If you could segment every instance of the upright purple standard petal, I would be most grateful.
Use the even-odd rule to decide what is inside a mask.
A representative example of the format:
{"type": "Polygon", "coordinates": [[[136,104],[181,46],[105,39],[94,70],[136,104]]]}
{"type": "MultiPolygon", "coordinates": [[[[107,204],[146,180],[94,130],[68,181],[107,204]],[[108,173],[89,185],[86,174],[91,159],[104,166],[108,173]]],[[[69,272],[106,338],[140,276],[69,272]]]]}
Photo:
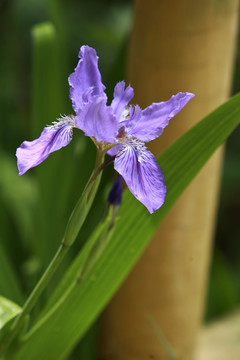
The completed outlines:
{"type": "Polygon", "coordinates": [[[80,59],[74,72],[68,77],[69,85],[71,86],[70,91],[70,97],[72,101],[73,108],[76,113],[82,107],[83,103],[87,103],[92,96],[97,95],[106,96],[104,92],[105,87],[102,83],[101,76],[100,72],[98,68],[98,57],[95,50],[88,46],[83,46],[80,48],[79,57],[80,59]]]}
{"type": "Polygon", "coordinates": [[[146,206],[150,213],[152,213],[156,210],[161,207],[164,202],[166,194],[166,189],[163,172],[162,171],[151,152],[147,151],[143,143],[133,139],[127,144],[123,145],[116,157],[114,164],[114,169],[122,175],[129,189],[136,198],[146,206]]]}
{"type": "Polygon", "coordinates": [[[121,122],[121,115],[123,114],[124,110],[133,97],[134,93],[133,88],[129,85],[125,90],[125,83],[126,82],[122,81],[118,83],[117,83],[114,89],[114,94],[113,99],[111,105],[113,112],[116,116],[119,122],[120,120],[121,122]]]}
{"type": "Polygon", "coordinates": [[[16,151],[17,160],[17,164],[19,172],[19,175],[21,175],[31,168],[36,166],[42,162],[53,152],[69,144],[72,138],[72,130],[75,125],[74,118],[66,117],[55,123],[51,126],[48,126],[44,128],[39,138],[35,140],[31,141],[24,141],[16,151]]]}
{"type": "Polygon", "coordinates": [[[113,114],[111,107],[106,105],[106,99],[98,96],[94,96],[89,103],[85,104],[82,109],[79,110],[76,117],[76,124],[78,128],[83,130],[87,136],[93,136],[99,142],[103,141],[111,143],[115,143],[118,130],[117,118],[113,114]]]}
{"type": "Polygon", "coordinates": [[[127,126],[128,132],[131,136],[135,137],[144,142],[148,142],[158,137],[162,134],[163,130],[168,124],[170,119],[174,117],[188,102],[194,95],[194,94],[186,92],[187,93],[179,92],[178,94],[174,95],[167,101],[158,103],[154,103],[142,111],[142,115],[138,121],[134,118],[132,122],[130,117],[127,126]]]}

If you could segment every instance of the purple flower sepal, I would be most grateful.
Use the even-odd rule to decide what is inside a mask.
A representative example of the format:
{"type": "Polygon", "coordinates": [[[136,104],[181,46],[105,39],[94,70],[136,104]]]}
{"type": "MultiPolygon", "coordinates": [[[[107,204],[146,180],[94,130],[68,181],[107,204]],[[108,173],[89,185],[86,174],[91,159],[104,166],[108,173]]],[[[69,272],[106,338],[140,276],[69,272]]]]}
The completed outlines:
{"type": "Polygon", "coordinates": [[[172,117],[178,113],[195,94],[185,92],[180,92],[173,96],[167,101],[152,104],[142,111],[138,105],[134,106],[128,104],[134,96],[133,88],[129,85],[126,89],[124,81],[117,83],[114,90],[113,99],[110,106],[107,105],[107,98],[98,67],[98,58],[95,50],[87,46],[82,46],[79,53],[80,59],[74,72],[69,76],[70,96],[76,116],[65,116],[50,126],[45,127],[39,138],[33,141],[24,141],[17,150],[16,154],[18,163],[19,175],[23,174],[28,170],[44,161],[51,153],[69,144],[72,138],[72,131],[74,127],[84,131],[85,135],[92,137],[98,148],[102,150],[111,148],[107,153],[111,156],[115,156],[114,165],[115,170],[123,177],[133,195],[146,206],[151,214],[160,207],[164,202],[166,194],[166,187],[162,171],[151,152],[146,149],[145,143],[155,139],[160,136],[172,117]]]}

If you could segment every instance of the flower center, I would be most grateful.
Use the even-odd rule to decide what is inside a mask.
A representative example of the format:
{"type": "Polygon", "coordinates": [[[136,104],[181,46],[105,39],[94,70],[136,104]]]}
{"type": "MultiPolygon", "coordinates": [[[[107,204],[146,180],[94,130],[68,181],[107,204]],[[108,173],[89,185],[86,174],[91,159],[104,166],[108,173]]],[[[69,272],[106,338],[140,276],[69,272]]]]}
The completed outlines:
{"type": "Polygon", "coordinates": [[[126,137],[127,134],[124,127],[122,126],[119,130],[119,132],[117,138],[117,139],[121,139],[125,137],[126,137]]]}
{"type": "Polygon", "coordinates": [[[137,156],[137,158],[139,162],[143,162],[145,159],[145,153],[147,149],[145,145],[145,143],[134,137],[128,136],[127,137],[127,133],[124,137],[120,138],[120,139],[119,143],[123,145],[120,151],[126,151],[128,147],[131,147],[134,151],[137,156]]]}

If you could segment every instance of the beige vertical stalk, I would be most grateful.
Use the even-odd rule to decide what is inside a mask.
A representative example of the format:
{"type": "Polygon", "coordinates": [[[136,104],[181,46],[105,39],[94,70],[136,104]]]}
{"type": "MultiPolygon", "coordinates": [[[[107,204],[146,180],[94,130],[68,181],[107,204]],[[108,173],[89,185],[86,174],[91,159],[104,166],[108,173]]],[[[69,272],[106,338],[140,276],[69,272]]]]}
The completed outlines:
{"type": "MultiPolygon", "coordinates": [[[[222,154],[222,149],[219,149],[181,197],[155,235],[147,249],[125,282],[104,312],[101,323],[100,350],[100,360],[127,360],[168,359],[146,316],[150,313],[180,359],[185,360],[193,359],[194,346],[197,334],[202,320],[207,277],[216,210],[222,154]]],[[[165,130],[163,135],[149,146],[155,154],[159,153],[203,117],[226,100],[230,93],[238,19],[238,0],[135,0],[134,5],[134,21],[129,50],[128,67],[128,78],[135,91],[134,103],[139,103],[143,108],[151,103],[166,100],[173,94],[182,91],[194,92],[196,96],[171,122],[165,130]]]]}

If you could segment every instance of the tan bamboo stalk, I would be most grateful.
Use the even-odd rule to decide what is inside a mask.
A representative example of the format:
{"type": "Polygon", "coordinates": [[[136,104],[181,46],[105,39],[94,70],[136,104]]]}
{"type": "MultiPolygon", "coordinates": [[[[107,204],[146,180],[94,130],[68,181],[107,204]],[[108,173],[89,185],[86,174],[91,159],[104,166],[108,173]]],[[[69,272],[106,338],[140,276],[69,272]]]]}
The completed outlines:
{"type": "MultiPolygon", "coordinates": [[[[125,360],[168,359],[149,322],[146,315],[151,314],[181,360],[192,359],[196,337],[202,319],[207,277],[217,201],[222,154],[220,148],[181,197],[155,235],[144,254],[123,285],[106,309],[102,317],[100,341],[100,360],[125,360]]],[[[149,146],[156,155],[165,148],[195,123],[227,99],[230,91],[238,17],[238,0],[136,0],[134,4],[134,22],[129,49],[128,70],[128,77],[135,90],[134,102],[144,107],[155,101],[165,100],[178,91],[194,92],[196,96],[177,117],[173,119],[163,135],[149,146]]]]}

